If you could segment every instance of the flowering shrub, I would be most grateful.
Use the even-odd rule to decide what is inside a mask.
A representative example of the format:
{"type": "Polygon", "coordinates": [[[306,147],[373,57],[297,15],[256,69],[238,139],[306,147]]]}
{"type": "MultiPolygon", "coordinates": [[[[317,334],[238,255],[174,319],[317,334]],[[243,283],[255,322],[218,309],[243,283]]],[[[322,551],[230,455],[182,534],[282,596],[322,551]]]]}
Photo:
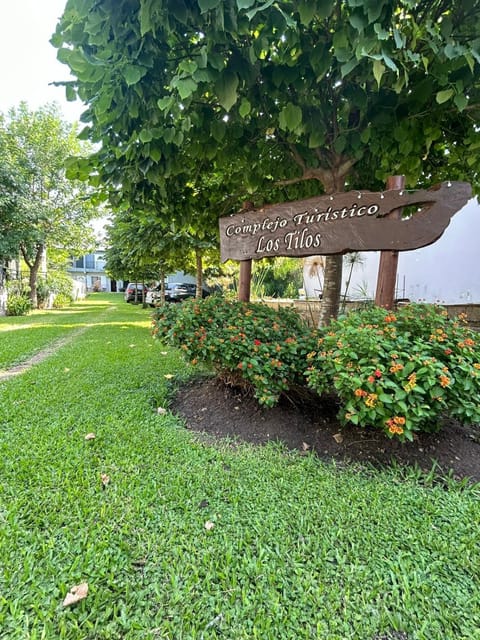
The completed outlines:
{"type": "Polygon", "coordinates": [[[188,300],[178,304],[163,304],[153,314],[153,334],[184,351],[187,358],[194,364],[201,362],[211,366],[223,380],[251,385],[260,404],[270,407],[276,403],[281,393],[298,384],[306,385],[303,374],[306,366],[306,354],[313,349],[315,342],[312,331],[305,325],[295,310],[288,308],[274,310],[263,304],[231,301],[215,296],[211,296],[203,300],[188,300]]]}
{"type": "Polygon", "coordinates": [[[241,303],[212,296],[202,301],[190,300],[178,305],[165,303],[155,311],[153,322],[153,334],[182,350],[193,364],[200,362],[211,366],[224,381],[252,386],[259,403],[269,407],[276,403],[281,393],[306,382],[318,395],[336,393],[341,403],[340,421],[360,426],[373,426],[384,430],[388,436],[411,440],[415,431],[438,429],[443,414],[452,416],[464,423],[480,422],[480,343],[478,334],[468,329],[462,316],[450,322],[444,309],[429,305],[409,305],[394,313],[377,307],[351,313],[320,332],[309,330],[293,309],[274,310],[260,303],[241,303]]]}
{"type": "Polygon", "coordinates": [[[480,337],[465,326],[465,319],[461,317],[450,322],[444,309],[429,305],[409,305],[393,313],[377,307],[354,313],[332,323],[326,332],[318,338],[315,350],[308,354],[307,381],[317,393],[336,391],[342,404],[340,416],[341,422],[364,426],[371,425],[385,430],[388,435],[411,440],[415,431],[438,428],[440,415],[447,414],[465,423],[480,422],[480,337]]]}

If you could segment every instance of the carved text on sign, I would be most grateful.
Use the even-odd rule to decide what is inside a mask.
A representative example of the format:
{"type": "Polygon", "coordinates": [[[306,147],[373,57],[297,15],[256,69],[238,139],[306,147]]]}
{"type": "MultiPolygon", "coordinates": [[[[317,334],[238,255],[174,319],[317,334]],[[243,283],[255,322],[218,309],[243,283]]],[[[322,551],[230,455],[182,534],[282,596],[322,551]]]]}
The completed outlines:
{"type": "Polygon", "coordinates": [[[453,215],[464,206],[471,196],[471,188],[468,183],[450,182],[439,185],[429,190],[408,191],[392,190],[381,193],[367,192],[350,192],[273,205],[260,210],[250,211],[220,219],[221,256],[223,261],[228,259],[241,260],[274,256],[305,256],[317,254],[336,254],[351,251],[392,250],[409,250],[430,244],[441,236],[453,215]],[[392,211],[416,205],[417,211],[406,219],[386,217],[392,211]]]}

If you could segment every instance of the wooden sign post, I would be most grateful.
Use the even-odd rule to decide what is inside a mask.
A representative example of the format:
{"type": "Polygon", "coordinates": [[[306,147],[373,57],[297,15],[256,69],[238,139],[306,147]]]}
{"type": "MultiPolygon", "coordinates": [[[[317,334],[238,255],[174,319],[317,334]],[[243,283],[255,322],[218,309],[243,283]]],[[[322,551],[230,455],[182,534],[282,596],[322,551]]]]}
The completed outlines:
{"type": "MultiPolygon", "coordinates": [[[[396,280],[399,251],[382,251],[380,257],[375,300],[376,305],[388,309],[392,309],[394,305],[396,280]]],[[[403,189],[405,184],[405,176],[392,176],[387,179],[386,185],[387,190],[394,189],[403,189]]],[[[389,217],[401,219],[403,213],[399,208],[389,213],[389,217]]]]}
{"type": "Polygon", "coordinates": [[[395,282],[397,252],[419,248],[435,242],[444,232],[453,216],[465,205],[472,195],[471,185],[464,182],[444,182],[427,190],[407,191],[399,187],[400,183],[396,181],[387,185],[387,190],[383,192],[356,191],[327,195],[303,200],[272,205],[256,210],[250,208],[232,216],[219,218],[221,261],[231,259],[241,261],[239,299],[249,301],[250,293],[251,260],[265,257],[286,256],[292,257],[339,254],[355,251],[385,251],[391,253],[389,267],[382,267],[377,293],[376,302],[384,307],[391,304],[395,282]],[[407,215],[402,216],[393,212],[405,211],[408,206],[407,215]],[[412,206],[416,212],[411,213],[412,206]]]}
{"type": "Polygon", "coordinates": [[[219,218],[221,261],[231,259],[240,261],[275,256],[289,256],[294,257],[316,255],[341,254],[353,251],[401,251],[415,249],[432,243],[440,237],[447,227],[452,216],[464,206],[471,196],[471,185],[463,182],[444,182],[428,190],[407,191],[394,189],[383,192],[354,191],[283,203],[239,213],[229,217],[219,218]],[[388,215],[393,211],[415,206],[415,213],[407,217],[393,218],[388,215]]]}

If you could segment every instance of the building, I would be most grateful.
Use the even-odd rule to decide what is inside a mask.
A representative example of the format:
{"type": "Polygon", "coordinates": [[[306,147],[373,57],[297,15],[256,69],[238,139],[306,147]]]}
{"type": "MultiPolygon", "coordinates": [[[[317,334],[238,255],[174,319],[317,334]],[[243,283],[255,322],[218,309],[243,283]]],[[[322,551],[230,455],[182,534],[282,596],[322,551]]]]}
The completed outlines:
{"type": "Polygon", "coordinates": [[[89,292],[98,291],[111,292],[115,292],[121,288],[123,283],[111,279],[105,272],[105,266],[106,262],[103,250],[100,249],[92,253],[79,257],[73,257],[71,266],[67,270],[74,281],[75,285],[75,298],[84,296],[89,292]]]}
{"type": "MultiPolygon", "coordinates": [[[[480,263],[479,256],[480,220],[480,208],[475,199],[471,199],[453,218],[442,236],[431,245],[411,251],[399,252],[395,298],[408,299],[414,302],[437,303],[447,305],[480,304],[480,263]]],[[[380,252],[362,252],[358,256],[355,264],[350,265],[347,255],[344,262],[342,293],[348,300],[375,299],[380,252]]],[[[321,292],[323,276],[321,268],[312,270],[313,259],[307,259],[304,271],[305,286],[307,297],[318,298],[321,292]]]]}

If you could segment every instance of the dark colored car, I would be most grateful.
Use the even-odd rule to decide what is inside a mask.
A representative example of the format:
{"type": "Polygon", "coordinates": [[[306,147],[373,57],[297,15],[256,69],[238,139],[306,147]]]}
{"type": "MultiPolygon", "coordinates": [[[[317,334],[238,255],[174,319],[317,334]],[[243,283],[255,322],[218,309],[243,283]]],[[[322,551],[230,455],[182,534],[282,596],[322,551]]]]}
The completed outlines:
{"type": "MultiPolygon", "coordinates": [[[[196,285],[188,283],[167,283],[165,286],[165,302],[180,302],[186,299],[196,297],[196,285]]],[[[149,292],[146,298],[146,302],[152,307],[161,300],[160,286],[159,286],[149,292]]],[[[209,289],[203,288],[202,293],[203,298],[207,297],[210,293],[209,289]]]]}
{"type": "Polygon", "coordinates": [[[140,283],[129,283],[126,288],[124,295],[124,299],[127,303],[135,301],[139,302],[143,301],[142,293],[147,294],[148,288],[144,285],[140,283]]]}

